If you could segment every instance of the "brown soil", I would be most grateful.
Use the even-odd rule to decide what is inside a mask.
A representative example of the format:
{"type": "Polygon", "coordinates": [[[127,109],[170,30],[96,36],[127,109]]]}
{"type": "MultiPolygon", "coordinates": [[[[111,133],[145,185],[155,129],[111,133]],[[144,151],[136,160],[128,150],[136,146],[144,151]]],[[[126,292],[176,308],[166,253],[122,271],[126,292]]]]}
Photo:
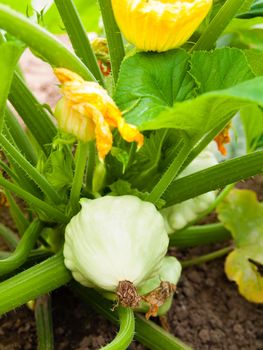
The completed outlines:
{"type": "MultiPolygon", "coordinates": [[[[263,350],[263,306],[249,303],[239,295],[235,284],[227,281],[224,272],[224,258],[203,265],[185,269],[179,284],[177,293],[174,298],[173,305],[168,315],[168,320],[171,332],[197,350],[216,349],[235,350],[239,349],[246,350],[263,350]]],[[[52,303],[55,345],[56,350],[89,350],[97,349],[112,339],[116,333],[116,328],[95,313],[87,306],[73,296],[71,292],[64,287],[52,293],[52,303]]],[[[0,318],[0,350],[36,350],[36,332],[33,312],[24,306],[1,317],[0,318]]],[[[28,56],[23,58],[23,64],[30,85],[36,89],[36,94],[41,98],[42,102],[48,102],[53,106],[57,96],[57,92],[51,89],[44,71],[40,74],[36,67],[39,63],[28,56]]],[[[207,247],[195,248],[176,252],[180,258],[188,258],[204,254],[223,246],[214,245],[207,247]]],[[[249,187],[257,191],[259,198],[263,201],[263,175],[237,185],[243,188],[249,187]]],[[[0,211],[0,220],[12,227],[7,211],[3,207],[0,211]]],[[[147,349],[134,341],[130,348],[136,350],[147,349]]],[[[0,250],[6,247],[0,242],[0,250]]],[[[50,81],[54,82],[54,78],[50,77],[50,81]]]]}

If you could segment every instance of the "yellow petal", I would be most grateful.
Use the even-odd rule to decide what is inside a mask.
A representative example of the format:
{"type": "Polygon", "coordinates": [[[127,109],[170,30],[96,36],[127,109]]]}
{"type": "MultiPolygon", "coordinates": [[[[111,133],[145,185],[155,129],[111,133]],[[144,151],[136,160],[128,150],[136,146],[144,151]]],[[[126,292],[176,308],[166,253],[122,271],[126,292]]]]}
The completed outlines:
{"type": "Polygon", "coordinates": [[[180,1],[176,0],[112,0],[112,5],[116,21],[127,40],[133,44],[139,49],[145,51],[156,51],[160,52],[181,46],[194,32],[208,13],[212,4],[212,0],[184,0],[180,1]]]}
{"type": "Polygon", "coordinates": [[[61,84],[65,84],[66,82],[77,81],[81,83],[82,82],[84,82],[84,80],[77,74],[67,69],[63,68],[56,68],[55,67],[54,72],[56,76],[60,82],[61,84]]]}
{"type": "Polygon", "coordinates": [[[62,84],[61,91],[64,96],[63,101],[58,103],[59,111],[55,114],[61,129],[74,135],[79,139],[85,142],[95,137],[100,160],[103,160],[112,148],[112,138],[111,127],[117,127],[121,135],[126,141],[130,142],[134,141],[138,143],[138,147],[141,147],[143,143],[143,136],[135,126],[125,123],[120,111],[105,89],[103,89],[98,83],[84,81],[81,77],[74,73],[62,68],[58,68],[55,72],[58,78],[62,84]]]}

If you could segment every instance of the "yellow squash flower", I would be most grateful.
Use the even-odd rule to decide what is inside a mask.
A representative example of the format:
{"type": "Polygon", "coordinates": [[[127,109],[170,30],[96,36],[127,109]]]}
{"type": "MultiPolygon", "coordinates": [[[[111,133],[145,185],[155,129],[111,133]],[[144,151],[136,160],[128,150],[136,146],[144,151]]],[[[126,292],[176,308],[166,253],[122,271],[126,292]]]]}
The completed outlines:
{"type": "Polygon", "coordinates": [[[60,129],[75,136],[81,141],[86,142],[95,138],[98,152],[100,158],[102,161],[112,148],[112,137],[111,128],[118,128],[119,132],[123,139],[129,142],[137,142],[139,148],[143,145],[143,136],[134,125],[128,124],[123,119],[120,111],[105,89],[102,88],[98,83],[85,81],[78,75],[64,68],[56,68],[54,72],[61,84],[61,91],[63,95],[56,108],[55,115],[60,129]]]}
{"type": "Polygon", "coordinates": [[[133,44],[139,49],[145,51],[156,51],[160,52],[169,50],[181,46],[193,33],[207,15],[212,5],[212,0],[122,0],[112,0],[112,5],[116,21],[127,40],[133,44]]]}

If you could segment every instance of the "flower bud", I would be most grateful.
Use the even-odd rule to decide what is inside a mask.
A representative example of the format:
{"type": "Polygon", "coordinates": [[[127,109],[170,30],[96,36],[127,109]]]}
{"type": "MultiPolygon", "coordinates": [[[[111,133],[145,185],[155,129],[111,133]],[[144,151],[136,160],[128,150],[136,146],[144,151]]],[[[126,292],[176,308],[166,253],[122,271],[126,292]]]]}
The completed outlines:
{"type": "Polygon", "coordinates": [[[112,0],[112,5],[116,21],[121,30],[128,41],[136,46],[139,50],[148,51],[156,51],[161,52],[178,47],[185,43],[197,28],[209,12],[212,4],[212,0],[147,0],[112,0]]]}

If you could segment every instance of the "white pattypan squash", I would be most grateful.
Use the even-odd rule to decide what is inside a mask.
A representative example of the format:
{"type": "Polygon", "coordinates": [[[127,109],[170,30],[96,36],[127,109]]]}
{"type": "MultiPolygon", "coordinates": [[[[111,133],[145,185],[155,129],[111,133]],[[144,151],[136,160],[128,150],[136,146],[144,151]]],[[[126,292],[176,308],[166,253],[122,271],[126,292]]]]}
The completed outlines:
{"type": "Polygon", "coordinates": [[[120,282],[129,281],[135,287],[139,286],[142,282],[154,276],[159,269],[168,247],[168,237],[162,217],[153,204],[141,200],[134,196],[126,195],[117,197],[107,196],[93,200],[81,199],[82,208],[78,214],[72,218],[66,228],[65,237],[64,254],[66,267],[71,270],[75,279],[85,286],[111,291],[116,291],[120,282]]]}

